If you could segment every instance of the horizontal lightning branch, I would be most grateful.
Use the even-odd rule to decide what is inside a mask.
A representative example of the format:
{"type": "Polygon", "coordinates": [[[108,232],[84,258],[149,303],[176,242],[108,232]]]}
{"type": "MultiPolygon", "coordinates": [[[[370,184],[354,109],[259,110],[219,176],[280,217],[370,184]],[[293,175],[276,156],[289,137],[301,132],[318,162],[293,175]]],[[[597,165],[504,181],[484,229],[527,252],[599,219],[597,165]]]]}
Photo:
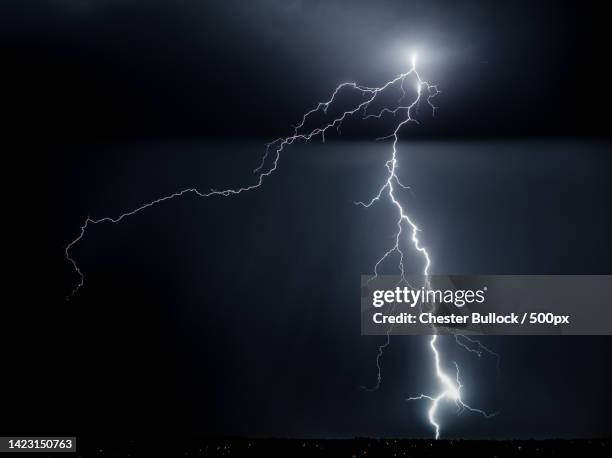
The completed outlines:
{"type": "MultiPolygon", "coordinates": [[[[392,80],[379,87],[372,87],[362,86],[352,82],[343,83],[336,87],[331,96],[326,102],[319,102],[316,107],[306,112],[299,123],[294,127],[292,135],[276,139],[266,145],[265,153],[262,157],[260,164],[254,171],[257,176],[256,180],[251,185],[221,190],[211,190],[204,193],[196,188],[187,188],[151,201],[131,210],[125,212],[115,217],[86,218],[77,237],[65,246],[65,257],[73,267],[79,278],[78,282],[67,298],[74,296],[84,284],[85,278],[77,263],[71,255],[71,250],[82,240],[90,226],[102,223],[119,223],[124,219],[163,202],[191,194],[204,198],[213,197],[227,197],[236,195],[259,188],[265,179],[274,173],[277,169],[280,156],[286,147],[297,141],[308,141],[316,137],[324,139],[327,132],[332,129],[338,130],[346,119],[360,113],[364,117],[368,117],[365,113],[369,107],[383,91],[400,83],[403,88],[403,82],[409,75],[415,75],[419,82],[419,87],[424,84],[430,93],[427,101],[438,93],[437,88],[421,81],[413,66],[408,72],[400,74],[392,80]],[[361,94],[363,100],[351,109],[341,112],[334,118],[322,126],[306,131],[305,125],[315,113],[322,113],[326,114],[340,92],[348,89],[355,91],[361,94]],[[274,156],[272,160],[268,160],[270,155],[274,156]]],[[[420,99],[421,90],[419,88],[419,98],[409,106],[398,106],[394,111],[404,110],[408,112],[407,120],[402,125],[411,120],[409,111],[420,99]]]]}

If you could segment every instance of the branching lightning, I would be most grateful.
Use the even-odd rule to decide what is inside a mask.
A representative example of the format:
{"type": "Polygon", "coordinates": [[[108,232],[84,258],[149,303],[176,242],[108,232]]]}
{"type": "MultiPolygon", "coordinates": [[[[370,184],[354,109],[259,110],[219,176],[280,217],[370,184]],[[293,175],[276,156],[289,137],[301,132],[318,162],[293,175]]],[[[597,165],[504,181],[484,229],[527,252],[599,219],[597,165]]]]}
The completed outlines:
{"type": "MultiPolygon", "coordinates": [[[[200,191],[196,188],[187,188],[151,201],[114,217],[86,218],[76,238],[66,245],[64,255],[78,276],[78,282],[67,298],[73,297],[84,286],[85,276],[70,253],[85,236],[89,227],[103,223],[119,223],[125,219],[158,204],[190,194],[203,198],[235,196],[259,188],[265,180],[277,170],[280,158],[285,148],[299,141],[307,142],[315,138],[325,141],[326,135],[333,129],[339,133],[344,121],[350,118],[359,116],[363,119],[390,117],[395,124],[394,131],[381,139],[391,140],[391,154],[385,165],[387,172],[386,179],[375,195],[367,202],[354,202],[367,209],[382,200],[392,204],[397,211],[396,230],[393,246],[375,263],[373,278],[377,277],[382,263],[396,255],[401,280],[407,283],[404,259],[406,249],[411,248],[423,258],[423,274],[427,280],[430,274],[431,257],[419,238],[419,228],[406,212],[396,194],[397,189],[410,189],[401,182],[397,174],[398,164],[398,142],[401,129],[411,122],[418,123],[413,113],[422,101],[427,103],[434,115],[436,108],[431,101],[440,92],[437,87],[422,79],[416,69],[416,55],[412,55],[410,69],[379,87],[367,87],[351,82],[343,83],[336,87],[327,101],[321,102],[304,114],[290,136],[278,138],[267,145],[258,167],[254,169],[255,178],[251,185],[221,190],[200,191]],[[328,113],[340,93],[350,90],[361,98],[356,104],[332,117],[328,113]],[[383,93],[394,88],[401,92],[396,106],[387,106],[370,114],[369,110],[383,93]],[[308,128],[315,114],[326,119],[319,127],[308,128]],[[408,95],[407,87],[412,82],[416,95],[408,104],[404,102],[408,95]],[[408,242],[405,248],[401,242],[408,242]]],[[[446,399],[454,402],[460,409],[478,413],[488,418],[490,415],[465,403],[461,396],[462,385],[459,379],[459,367],[455,362],[456,376],[451,378],[442,368],[441,357],[436,344],[438,339],[434,329],[429,345],[435,365],[435,372],[440,391],[434,395],[421,394],[408,400],[426,399],[431,402],[428,415],[429,422],[435,429],[436,438],[440,437],[440,426],[437,413],[440,402],[446,399]]],[[[455,335],[456,342],[470,352],[481,356],[483,352],[499,357],[478,341],[461,335],[455,335]]],[[[385,349],[390,343],[390,328],[386,340],[379,348],[376,360],[378,370],[377,381],[372,390],[378,389],[381,382],[381,358],[385,349]]]]}
{"type": "Polygon", "coordinates": [[[454,402],[460,411],[465,410],[472,412],[478,413],[488,419],[496,414],[489,414],[480,409],[474,408],[465,403],[461,396],[461,391],[462,385],[459,376],[459,365],[455,362],[456,375],[454,379],[444,372],[441,367],[440,356],[439,351],[436,345],[437,339],[437,335],[433,334],[431,338],[429,345],[434,356],[436,375],[441,385],[442,390],[434,396],[423,394],[413,397],[408,398],[409,401],[426,399],[432,402],[428,414],[429,422],[434,426],[436,439],[440,438],[440,425],[436,416],[440,401],[447,400],[454,402]]]}
{"type": "MultiPolygon", "coordinates": [[[[407,106],[401,105],[394,109],[384,108],[376,115],[365,116],[367,118],[372,116],[379,117],[387,113],[395,115],[400,111],[403,115],[403,119],[397,123],[394,132],[387,137],[392,139],[392,156],[385,164],[388,171],[387,179],[376,195],[369,202],[355,202],[367,209],[382,199],[385,194],[397,210],[397,229],[394,245],[375,263],[373,279],[377,277],[379,266],[390,256],[395,254],[399,257],[398,265],[401,281],[408,283],[405,272],[404,259],[404,252],[401,246],[401,239],[405,225],[409,232],[409,238],[414,250],[421,254],[424,264],[422,272],[426,280],[426,287],[429,287],[428,278],[430,274],[431,261],[429,253],[423,246],[418,238],[419,228],[410,218],[395,194],[396,186],[406,189],[400,180],[396,173],[398,165],[397,154],[397,146],[399,139],[398,133],[404,125],[414,120],[412,116],[412,110],[421,101],[423,92],[427,93],[426,99],[434,114],[436,109],[431,100],[439,93],[437,86],[432,85],[421,79],[416,69],[416,54],[411,57],[411,71],[407,74],[413,74],[416,78],[416,98],[407,106]]],[[[440,436],[440,425],[436,417],[440,401],[447,399],[456,403],[459,408],[479,413],[487,418],[491,416],[482,410],[473,408],[464,402],[461,396],[461,383],[459,379],[459,369],[456,363],[456,376],[454,380],[442,370],[440,359],[440,354],[436,344],[437,338],[435,327],[429,345],[434,357],[436,377],[441,386],[441,390],[437,395],[433,396],[422,394],[418,396],[408,398],[408,400],[417,400],[426,399],[431,401],[428,417],[429,421],[435,429],[435,436],[437,440],[440,436]]],[[[380,361],[385,348],[389,345],[391,328],[389,328],[386,337],[386,341],[380,346],[376,359],[376,363],[378,371],[375,389],[379,387],[382,379],[380,361]]],[[[480,356],[482,351],[492,352],[478,341],[462,336],[477,345],[478,350],[468,346],[460,340],[460,336],[456,336],[457,342],[469,351],[474,352],[480,356]]],[[[400,86],[404,95],[403,78],[400,86]]]]}

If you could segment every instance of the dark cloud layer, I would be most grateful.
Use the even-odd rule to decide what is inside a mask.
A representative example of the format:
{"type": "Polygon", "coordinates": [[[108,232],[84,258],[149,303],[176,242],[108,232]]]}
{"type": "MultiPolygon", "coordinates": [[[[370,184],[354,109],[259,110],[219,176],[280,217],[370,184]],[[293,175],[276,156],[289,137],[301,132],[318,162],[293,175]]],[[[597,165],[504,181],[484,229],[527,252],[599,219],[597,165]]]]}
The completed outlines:
{"type": "Polygon", "coordinates": [[[22,5],[4,16],[3,33],[12,50],[17,50],[19,64],[11,67],[30,83],[24,96],[45,103],[35,115],[52,122],[60,139],[165,136],[276,136],[317,100],[322,99],[338,82],[355,79],[374,85],[405,69],[409,50],[420,49],[424,76],[439,83],[444,91],[438,101],[441,107],[435,126],[423,128],[419,133],[434,136],[607,134],[604,120],[593,115],[610,97],[596,88],[606,46],[604,21],[594,9],[556,2],[417,1],[367,1],[149,2],[48,2],[41,9],[22,5]]]}

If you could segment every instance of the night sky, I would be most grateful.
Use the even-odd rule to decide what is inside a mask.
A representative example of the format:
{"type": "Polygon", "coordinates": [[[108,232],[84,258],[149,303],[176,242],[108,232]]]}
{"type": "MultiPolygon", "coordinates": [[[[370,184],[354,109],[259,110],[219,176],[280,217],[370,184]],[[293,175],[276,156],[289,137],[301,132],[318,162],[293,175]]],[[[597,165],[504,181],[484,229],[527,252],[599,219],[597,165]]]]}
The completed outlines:
{"type": "MultiPolygon", "coordinates": [[[[360,388],[376,381],[375,355],[382,338],[360,336],[359,280],[389,246],[394,229],[388,206],[365,211],[350,203],[371,196],[380,184],[389,143],[375,142],[376,128],[348,122],[343,136],[290,148],[276,173],[261,189],[238,198],[199,200],[191,196],[150,209],[118,225],[97,225],[73,253],[87,277],[84,289],[71,302],[63,299],[78,279],[63,258],[63,247],[76,236],[85,217],[114,215],[185,187],[220,188],[248,183],[266,141],[288,134],[304,112],[346,79],[375,86],[408,69],[410,51],[418,50],[421,76],[440,85],[437,114],[404,132],[400,146],[402,174],[415,194],[407,199],[433,258],[433,274],[612,274],[610,159],[607,19],[603,12],[585,2],[303,1],[74,1],[6,2],[0,15],[7,114],[27,131],[5,147],[4,178],[7,226],[2,344],[5,362],[0,430],[8,434],[98,434],[112,431],[131,436],[155,432],[298,437],[429,437],[433,434],[425,419],[426,403],[405,403],[407,397],[428,389],[432,369],[424,338],[395,337],[383,360],[383,385],[373,394],[360,388]]],[[[491,420],[444,411],[445,438],[610,437],[612,339],[604,337],[488,337],[486,341],[502,358],[500,374],[489,358],[478,359],[445,342],[445,354],[461,362],[466,396],[472,404],[500,414],[491,420]]]]}

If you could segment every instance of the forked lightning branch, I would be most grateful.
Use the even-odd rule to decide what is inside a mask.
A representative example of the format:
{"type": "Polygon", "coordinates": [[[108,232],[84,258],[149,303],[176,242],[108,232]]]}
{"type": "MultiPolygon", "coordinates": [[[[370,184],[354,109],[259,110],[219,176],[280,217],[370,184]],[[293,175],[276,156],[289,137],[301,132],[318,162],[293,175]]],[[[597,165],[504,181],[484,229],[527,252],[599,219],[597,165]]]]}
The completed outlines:
{"type": "MultiPolygon", "coordinates": [[[[423,265],[418,269],[426,277],[430,275],[431,257],[419,238],[420,229],[406,211],[401,201],[400,192],[409,188],[398,177],[399,158],[398,143],[400,134],[409,124],[418,123],[414,116],[416,108],[422,103],[428,105],[433,115],[436,109],[431,100],[439,93],[438,87],[422,79],[417,70],[417,55],[411,55],[410,69],[378,87],[365,86],[352,82],[343,83],[336,87],[327,101],[320,102],[304,114],[289,136],[278,138],[266,145],[265,153],[254,173],[254,178],[251,183],[239,187],[220,190],[200,190],[196,188],[186,188],[169,195],[159,197],[115,216],[86,217],[76,237],[65,248],[65,257],[72,266],[78,278],[78,282],[68,297],[75,296],[84,285],[85,277],[75,258],[74,251],[92,226],[100,224],[117,224],[138,213],[171,200],[191,194],[204,198],[220,198],[238,196],[243,193],[257,189],[278,169],[282,153],[292,144],[317,139],[324,141],[327,133],[339,131],[343,123],[350,118],[360,118],[364,120],[375,118],[389,123],[389,134],[381,139],[390,141],[389,154],[380,165],[386,169],[386,177],[371,199],[355,203],[367,209],[383,200],[391,204],[395,211],[394,220],[396,229],[391,246],[374,265],[374,279],[385,264],[392,263],[398,271],[402,281],[406,280],[405,256],[411,250],[421,255],[423,265]],[[337,95],[351,92],[357,100],[352,106],[341,108],[337,95]],[[384,103],[382,95],[391,92],[397,93],[392,106],[384,103]],[[325,118],[316,128],[308,127],[317,115],[325,118]],[[337,115],[329,116],[331,107],[337,115]],[[374,108],[379,103],[384,106],[374,108]]],[[[484,411],[471,407],[462,397],[458,365],[454,365],[454,375],[447,374],[435,333],[429,341],[434,373],[431,385],[432,394],[422,394],[409,399],[413,400],[420,399],[430,402],[427,417],[434,430],[436,438],[440,437],[441,425],[438,409],[443,400],[453,403],[461,410],[468,410],[489,417],[484,411]]],[[[462,347],[474,354],[493,353],[477,341],[466,337],[466,341],[456,340],[462,347]]],[[[381,357],[389,342],[388,333],[386,342],[380,346],[376,362],[378,370],[376,389],[381,385],[381,357]]]]}

